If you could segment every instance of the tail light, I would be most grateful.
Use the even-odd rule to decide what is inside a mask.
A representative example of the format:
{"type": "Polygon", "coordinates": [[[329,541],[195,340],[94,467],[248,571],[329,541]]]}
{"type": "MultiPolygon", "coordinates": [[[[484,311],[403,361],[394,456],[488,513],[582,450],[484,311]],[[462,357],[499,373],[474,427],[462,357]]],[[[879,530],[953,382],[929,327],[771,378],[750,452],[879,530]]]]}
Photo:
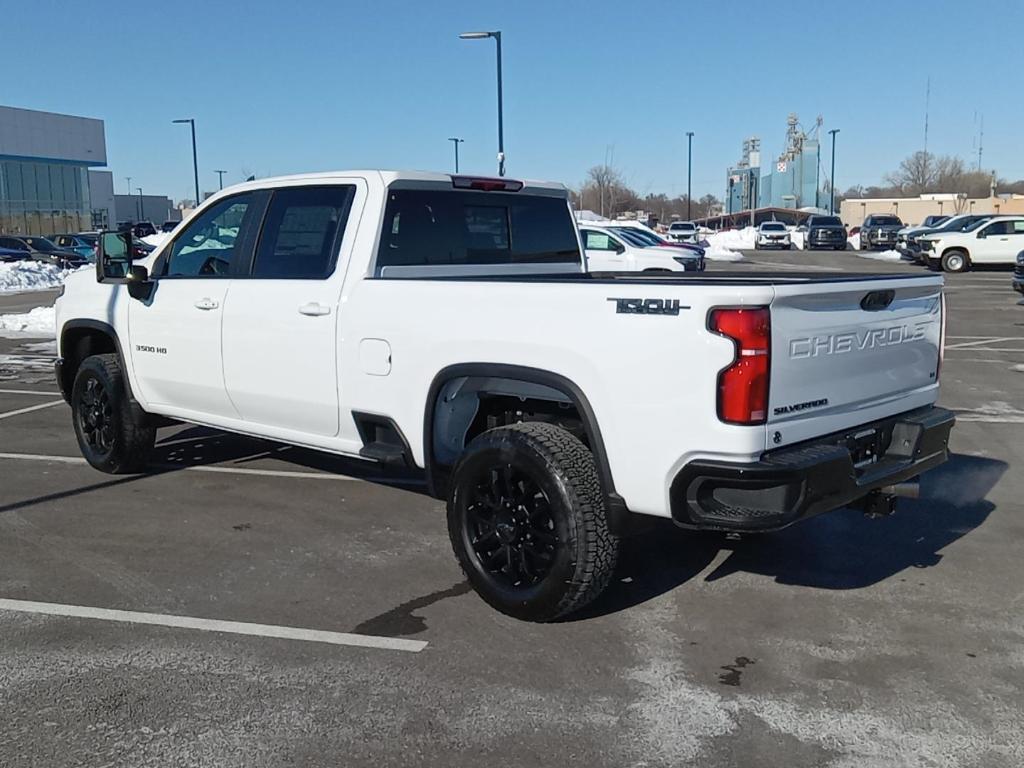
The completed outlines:
{"type": "Polygon", "coordinates": [[[733,424],[749,425],[764,424],[767,418],[770,362],[770,313],[767,307],[713,309],[709,317],[709,327],[711,331],[734,341],[736,353],[734,361],[719,373],[717,404],[718,416],[721,421],[733,424]]]}
{"type": "Polygon", "coordinates": [[[938,356],[935,378],[936,382],[938,382],[944,357],[946,330],[946,298],[943,291],[940,295],[940,313],[941,317],[940,324],[940,334],[938,356]]]}

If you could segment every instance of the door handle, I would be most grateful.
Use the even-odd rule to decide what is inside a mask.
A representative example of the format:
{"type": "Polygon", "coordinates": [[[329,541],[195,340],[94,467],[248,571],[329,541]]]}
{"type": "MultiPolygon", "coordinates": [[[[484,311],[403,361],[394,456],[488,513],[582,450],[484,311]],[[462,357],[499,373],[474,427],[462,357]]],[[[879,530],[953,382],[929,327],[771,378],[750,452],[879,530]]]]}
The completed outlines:
{"type": "Polygon", "coordinates": [[[320,316],[327,315],[331,312],[330,307],[321,305],[317,302],[310,302],[303,305],[298,308],[299,313],[309,316],[320,316]]]}
{"type": "Polygon", "coordinates": [[[218,302],[209,298],[204,298],[195,302],[194,306],[198,309],[203,310],[212,310],[218,308],[219,304],[218,302]]]}

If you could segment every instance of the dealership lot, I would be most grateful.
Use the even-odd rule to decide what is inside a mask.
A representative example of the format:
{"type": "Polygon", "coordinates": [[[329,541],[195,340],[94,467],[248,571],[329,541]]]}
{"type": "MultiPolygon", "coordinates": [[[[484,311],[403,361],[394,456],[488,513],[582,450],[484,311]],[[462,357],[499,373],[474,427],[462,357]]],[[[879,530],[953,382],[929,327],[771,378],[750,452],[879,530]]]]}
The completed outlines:
{"type": "MultiPolygon", "coordinates": [[[[774,534],[739,539],[682,533],[665,524],[631,542],[611,593],[584,616],[552,625],[524,624],[493,612],[467,588],[449,550],[442,505],[424,495],[417,477],[385,474],[373,466],[192,426],[161,430],[152,475],[113,477],[94,472],[79,457],[67,410],[51,381],[52,342],[0,338],[0,700],[0,761],[5,765],[480,765],[680,765],[816,765],[1015,766],[1024,762],[1024,603],[1022,425],[1024,421],[1024,307],[1018,307],[1006,272],[983,271],[948,278],[949,322],[941,404],[958,412],[951,462],[924,479],[921,500],[903,500],[895,516],[877,522],[845,509],[774,534]]],[[[744,263],[711,265],[711,269],[903,272],[920,268],[844,253],[748,252],[744,263]]],[[[22,294],[0,300],[0,313],[26,311],[22,294]]]]}

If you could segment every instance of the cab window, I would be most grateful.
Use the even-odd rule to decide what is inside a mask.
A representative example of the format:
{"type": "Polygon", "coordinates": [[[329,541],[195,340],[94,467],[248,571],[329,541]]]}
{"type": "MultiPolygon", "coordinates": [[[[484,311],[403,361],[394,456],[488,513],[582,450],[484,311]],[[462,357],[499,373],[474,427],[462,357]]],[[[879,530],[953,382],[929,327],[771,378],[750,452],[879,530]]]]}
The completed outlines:
{"type": "Polygon", "coordinates": [[[221,200],[203,212],[184,229],[175,239],[166,262],[162,276],[204,278],[229,276],[232,262],[241,255],[237,252],[241,247],[241,234],[253,207],[253,194],[246,193],[221,200]]]}

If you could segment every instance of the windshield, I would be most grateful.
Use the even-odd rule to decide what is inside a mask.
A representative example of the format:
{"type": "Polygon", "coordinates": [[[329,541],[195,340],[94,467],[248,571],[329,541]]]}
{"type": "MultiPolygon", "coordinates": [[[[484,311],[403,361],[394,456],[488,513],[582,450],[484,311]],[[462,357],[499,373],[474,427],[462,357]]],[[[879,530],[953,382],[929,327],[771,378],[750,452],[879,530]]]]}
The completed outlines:
{"type": "Polygon", "coordinates": [[[842,222],[838,217],[826,216],[822,216],[820,217],[815,217],[811,220],[810,224],[814,226],[842,226],[842,222]]]}
{"type": "Polygon", "coordinates": [[[54,243],[47,239],[42,237],[25,237],[24,240],[29,246],[38,251],[43,252],[52,252],[58,250],[54,243]]]}
{"type": "Polygon", "coordinates": [[[987,223],[990,220],[987,218],[981,218],[969,224],[962,224],[959,228],[961,231],[968,232],[972,231],[978,228],[982,225],[987,223]]]}
{"type": "Polygon", "coordinates": [[[694,224],[690,223],[681,223],[677,222],[670,225],[670,230],[673,231],[694,231],[696,228],[694,224]]]}
{"type": "Polygon", "coordinates": [[[81,241],[90,246],[95,246],[97,242],[97,236],[89,234],[80,234],[75,236],[81,241]]]}
{"type": "Polygon", "coordinates": [[[645,246],[650,245],[658,245],[662,241],[657,236],[635,228],[625,227],[616,227],[611,229],[631,242],[645,246]]]}
{"type": "Polygon", "coordinates": [[[769,223],[764,223],[760,226],[762,231],[775,232],[783,232],[787,230],[784,224],[775,222],[771,222],[769,223]]]}
{"type": "Polygon", "coordinates": [[[902,226],[901,220],[895,216],[874,216],[872,219],[871,224],[877,226],[889,226],[893,225],[902,226]]]}

